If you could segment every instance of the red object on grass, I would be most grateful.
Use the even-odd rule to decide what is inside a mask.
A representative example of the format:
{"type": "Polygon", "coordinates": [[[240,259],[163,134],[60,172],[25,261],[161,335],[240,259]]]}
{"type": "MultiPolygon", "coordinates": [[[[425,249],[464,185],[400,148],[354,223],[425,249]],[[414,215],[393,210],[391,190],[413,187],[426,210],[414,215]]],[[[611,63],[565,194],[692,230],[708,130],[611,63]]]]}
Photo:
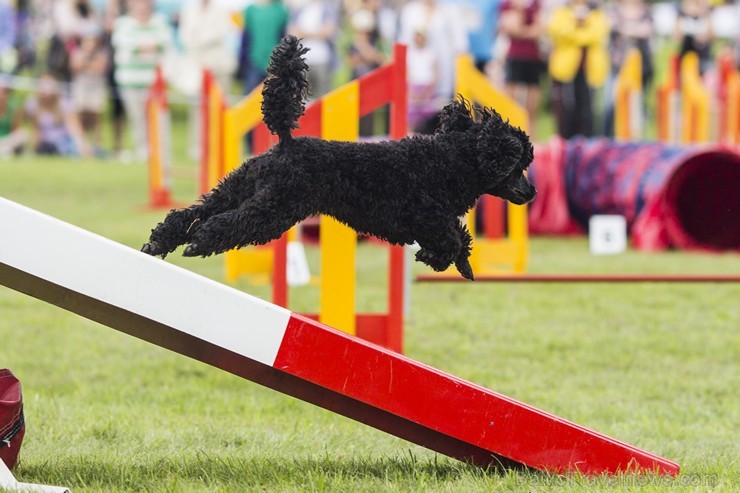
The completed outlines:
{"type": "Polygon", "coordinates": [[[25,431],[21,389],[20,383],[9,369],[0,369],[0,458],[10,470],[16,465],[25,431]]]}
{"type": "Polygon", "coordinates": [[[577,138],[569,140],[554,138],[548,143],[537,147],[530,172],[539,194],[530,206],[529,222],[530,232],[545,234],[567,234],[586,229],[589,217],[596,214],[618,214],[625,217],[633,245],[637,250],[664,250],[668,248],[713,251],[740,251],[740,193],[740,154],[727,147],[717,146],[676,146],[650,142],[617,142],[604,139],[577,138]]]}

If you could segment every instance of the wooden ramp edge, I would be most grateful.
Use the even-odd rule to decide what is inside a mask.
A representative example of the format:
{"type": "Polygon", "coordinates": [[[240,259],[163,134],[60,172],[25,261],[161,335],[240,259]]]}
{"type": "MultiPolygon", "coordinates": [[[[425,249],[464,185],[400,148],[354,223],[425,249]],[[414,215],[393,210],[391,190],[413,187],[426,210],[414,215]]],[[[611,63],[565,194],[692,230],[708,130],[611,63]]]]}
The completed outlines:
{"type": "Polygon", "coordinates": [[[0,284],[60,307],[123,332],[345,416],[440,453],[481,466],[529,467],[556,473],[609,474],[623,472],[648,472],[676,476],[680,470],[677,464],[374,345],[168,263],[0,197],[0,227],[5,233],[0,244],[0,284]]]}

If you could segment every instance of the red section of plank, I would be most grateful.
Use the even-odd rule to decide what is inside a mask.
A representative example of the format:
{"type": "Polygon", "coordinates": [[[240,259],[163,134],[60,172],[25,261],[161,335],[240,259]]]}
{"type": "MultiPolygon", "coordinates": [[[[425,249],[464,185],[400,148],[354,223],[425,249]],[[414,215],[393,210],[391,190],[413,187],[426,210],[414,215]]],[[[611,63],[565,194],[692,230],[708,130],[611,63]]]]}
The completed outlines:
{"type": "MultiPolygon", "coordinates": [[[[694,275],[628,274],[585,274],[575,275],[553,274],[525,274],[521,275],[476,275],[475,282],[514,282],[526,283],[530,282],[545,283],[636,283],[640,282],[661,283],[735,283],[740,282],[740,275],[694,275]]],[[[454,276],[438,274],[426,274],[415,277],[418,282],[470,282],[460,276],[454,276]]]]}
{"type": "MultiPolygon", "coordinates": [[[[551,472],[580,472],[586,474],[616,473],[623,471],[648,471],[673,475],[678,474],[679,466],[667,460],[625,444],[476,385],[446,374],[402,356],[341,333],[304,317],[293,314],[274,365],[278,369],[330,390],[417,424],[433,433],[419,435],[415,442],[436,451],[434,440],[440,433],[475,448],[489,451],[492,455],[485,463],[495,464],[494,454],[531,467],[551,472]]],[[[457,458],[468,459],[472,455],[464,450],[457,458]]],[[[389,433],[401,435],[403,430],[390,427],[389,433]]]]}

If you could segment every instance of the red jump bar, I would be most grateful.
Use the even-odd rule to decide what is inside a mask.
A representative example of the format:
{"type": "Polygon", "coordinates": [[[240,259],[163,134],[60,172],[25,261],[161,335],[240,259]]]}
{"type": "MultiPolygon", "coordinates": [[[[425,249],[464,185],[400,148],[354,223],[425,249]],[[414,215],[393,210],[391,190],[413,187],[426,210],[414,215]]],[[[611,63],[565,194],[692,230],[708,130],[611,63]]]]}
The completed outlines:
{"type": "Polygon", "coordinates": [[[342,415],[446,455],[482,466],[528,467],[554,473],[613,474],[627,472],[678,475],[677,464],[469,382],[450,375],[241,292],[4,199],[0,198],[0,229],[14,232],[0,241],[0,284],[126,333],[342,415]]]}
{"type": "MultiPolygon", "coordinates": [[[[563,274],[522,274],[520,275],[475,275],[475,282],[537,283],[678,283],[735,283],[740,282],[740,275],[682,275],[660,274],[577,274],[573,275],[563,274]]],[[[434,274],[424,274],[416,277],[416,282],[470,282],[458,275],[434,274]]]]}

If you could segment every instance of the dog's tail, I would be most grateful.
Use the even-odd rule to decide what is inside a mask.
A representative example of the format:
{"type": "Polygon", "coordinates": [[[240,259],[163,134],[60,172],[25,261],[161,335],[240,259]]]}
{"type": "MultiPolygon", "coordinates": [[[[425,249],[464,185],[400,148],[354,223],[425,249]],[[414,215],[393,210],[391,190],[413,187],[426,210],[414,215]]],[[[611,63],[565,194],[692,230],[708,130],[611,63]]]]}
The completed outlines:
{"type": "Polygon", "coordinates": [[[304,112],[305,108],[305,100],[308,94],[307,64],[302,56],[308,51],[295,36],[290,35],[283,38],[279,44],[274,48],[267,71],[269,76],[265,82],[262,92],[263,100],[261,106],[265,124],[272,133],[278,135],[280,142],[292,140],[291,130],[299,127],[297,121],[304,112]]]}

